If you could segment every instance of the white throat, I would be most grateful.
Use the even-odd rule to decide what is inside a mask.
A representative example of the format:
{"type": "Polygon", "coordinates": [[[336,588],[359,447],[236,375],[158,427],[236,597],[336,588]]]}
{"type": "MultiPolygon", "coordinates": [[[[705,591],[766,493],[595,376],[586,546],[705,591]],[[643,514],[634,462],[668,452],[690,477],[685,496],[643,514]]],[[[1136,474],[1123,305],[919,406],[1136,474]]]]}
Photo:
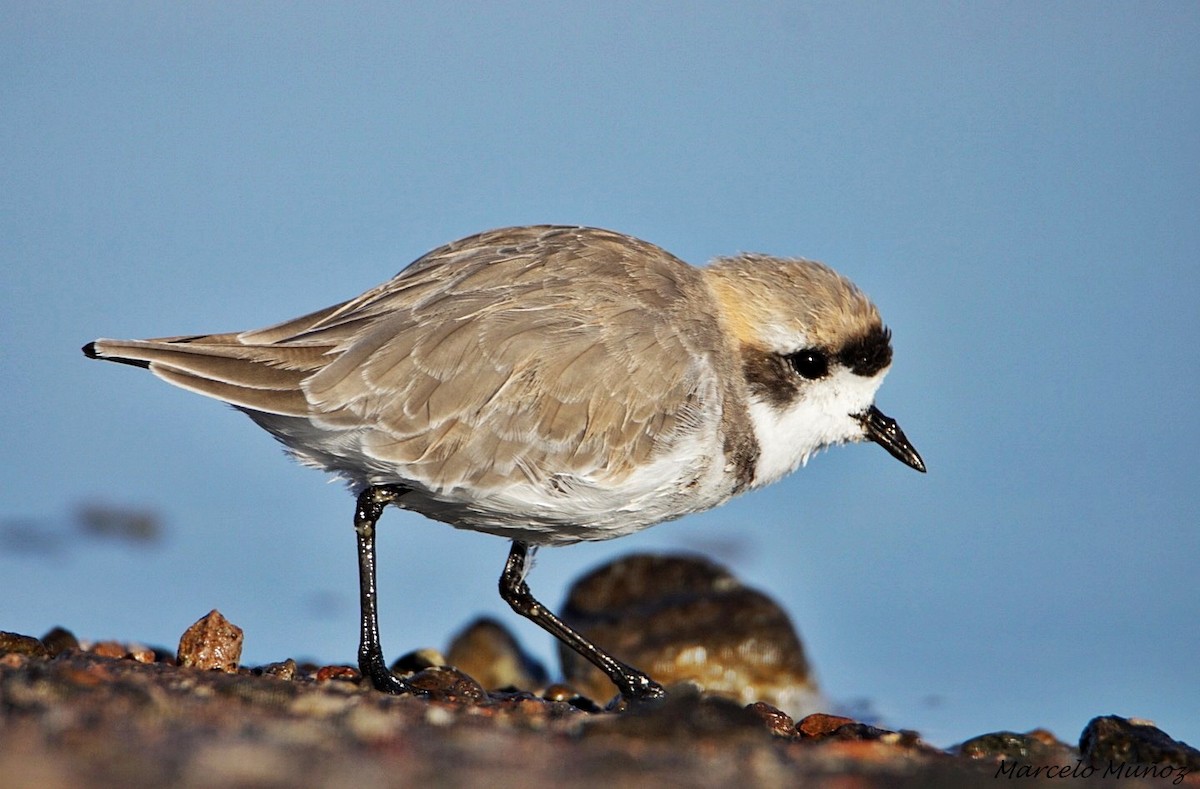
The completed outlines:
{"type": "Polygon", "coordinates": [[[870,378],[861,377],[843,368],[838,368],[827,378],[809,384],[796,400],[781,408],[752,396],[749,403],[749,414],[760,452],[752,487],[758,487],[776,481],[805,463],[812,454],[827,446],[864,439],[863,426],[855,416],[870,408],[887,369],[870,378]]]}

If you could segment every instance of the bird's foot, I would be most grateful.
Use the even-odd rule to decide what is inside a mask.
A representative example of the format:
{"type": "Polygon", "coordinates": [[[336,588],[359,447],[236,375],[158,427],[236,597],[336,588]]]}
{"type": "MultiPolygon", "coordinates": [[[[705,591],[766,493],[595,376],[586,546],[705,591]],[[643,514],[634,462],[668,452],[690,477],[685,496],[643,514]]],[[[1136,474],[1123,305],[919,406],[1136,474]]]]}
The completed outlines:
{"type": "Polygon", "coordinates": [[[364,680],[369,681],[376,690],[393,695],[411,695],[422,696],[423,692],[395,674],[381,661],[367,661],[360,664],[360,671],[364,680]]]}
{"type": "Polygon", "coordinates": [[[624,670],[620,675],[611,678],[620,691],[619,707],[623,709],[665,699],[667,695],[665,688],[647,675],[628,666],[623,666],[624,670]]]}

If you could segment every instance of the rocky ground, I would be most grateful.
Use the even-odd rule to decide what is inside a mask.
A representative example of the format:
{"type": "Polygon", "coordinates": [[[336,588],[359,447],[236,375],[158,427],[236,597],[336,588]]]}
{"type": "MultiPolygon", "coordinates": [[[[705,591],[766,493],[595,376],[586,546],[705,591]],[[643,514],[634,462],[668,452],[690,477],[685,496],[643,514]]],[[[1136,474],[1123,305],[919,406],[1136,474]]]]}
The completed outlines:
{"type": "Polygon", "coordinates": [[[1063,743],[1046,731],[985,733],[946,751],[930,746],[916,732],[883,730],[854,720],[814,712],[795,719],[773,703],[745,700],[744,685],[784,705],[812,700],[798,641],[762,603],[712,565],[683,566],[636,556],[629,565],[583,580],[570,607],[594,618],[600,610],[627,610],[649,642],[627,645],[670,690],[667,700],[620,709],[606,698],[587,698],[573,688],[607,695],[606,687],[566,666],[569,684],[549,682],[501,627],[485,621],[461,635],[444,656],[431,651],[408,655],[395,666],[422,695],[390,697],[366,687],[353,667],[298,665],[292,660],[251,668],[239,665],[241,631],[214,611],[187,630],[174,653],[116,642],[82,643],[62,629],[39,637],[0,633],[0,787],[210,787],[571,786],[976,786],[998,781],[1061,785],[1064,780],[1125,787],[1200,786],[1200,752],[1146,722],[1113,717],[1094,718],[1076,743],[1063,743]],[[728,666],[729,687],[712,681],[714,666],[701,666],[697,679],[685,675],[699,653],[725,661],[748,654],[750,666],[728,666]],[[649,577],[688,589],[687,595],[663,595],[644,588],[649,577]],[[695,625],[711,614],[728,626],[706,630],[695,625]],[[769,666],[779,666],[787,682],[771,684],[769,666]],[[807,687],[800,698],[781,689],[796,684],[807,687]],[[753,640],[757,650],[736,647],[742,637],[753,640]]]}

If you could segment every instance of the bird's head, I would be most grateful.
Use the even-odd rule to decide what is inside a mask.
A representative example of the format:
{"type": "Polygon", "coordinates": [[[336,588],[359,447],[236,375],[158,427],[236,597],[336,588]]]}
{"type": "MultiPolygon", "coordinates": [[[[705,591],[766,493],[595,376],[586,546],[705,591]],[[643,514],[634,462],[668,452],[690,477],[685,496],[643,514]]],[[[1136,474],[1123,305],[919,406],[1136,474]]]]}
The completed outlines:
{"type": "Polygon", "coordinates": [[[753,485],[769,484],[804,463],[815,452],[829,445],[868,440],[876,442],[904,464],[924,473],[925,464],[894,420],[884,415],[874,404],[875,395],[892,363],[891,333],[884,326],[875,306],[855,285],[826,266],[807,260],[742,255],[716,261],[704,270],[717,299],[725,329],[732,335],[746,388],[749,413],[760,452],[753,485]]]}

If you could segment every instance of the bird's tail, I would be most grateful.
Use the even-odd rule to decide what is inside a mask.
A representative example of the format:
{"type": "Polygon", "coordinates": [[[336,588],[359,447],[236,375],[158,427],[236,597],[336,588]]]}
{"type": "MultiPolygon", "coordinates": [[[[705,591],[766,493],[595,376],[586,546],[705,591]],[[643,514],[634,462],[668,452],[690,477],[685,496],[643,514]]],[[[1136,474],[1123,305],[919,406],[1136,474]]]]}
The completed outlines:
{"type": "Polygon", "coordinates": [[[309,345],[247,344],[239,333],[172,337],[143,340],[98,339],[84,346],[83,353],[90,358],[107,360],[149,369],[155,375],[172,384],[244,409],[288,416],[303,416],[309,413],[309,406],[301,386],[303,380],[320,367],[327,346],[309,345]]]}

